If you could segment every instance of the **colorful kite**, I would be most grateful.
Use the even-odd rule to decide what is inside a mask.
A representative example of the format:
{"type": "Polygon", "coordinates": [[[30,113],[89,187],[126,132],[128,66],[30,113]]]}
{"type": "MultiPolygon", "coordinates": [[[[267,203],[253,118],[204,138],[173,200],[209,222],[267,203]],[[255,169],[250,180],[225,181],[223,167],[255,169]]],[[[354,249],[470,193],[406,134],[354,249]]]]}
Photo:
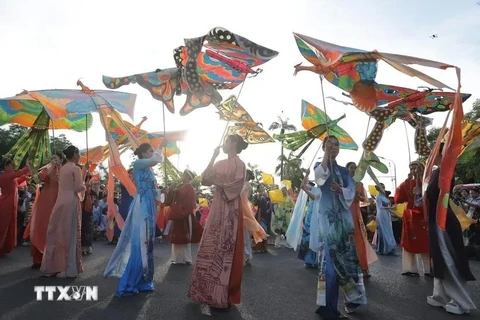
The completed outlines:
{"type": "Polygon", "coordinates": [[[453,89],[439,81],[432,78],[408,66],[410,64],[416,64],[424,66],[442,69],[446,69],[454,66],[442,63],[424,59],[375,51],[370,52],[353,48],[343,47],[306,36],[294,33],[295,39],[300,52],[313,66],[304,67],[299,64],[295,66],[295,73],[304,70],[308,70],[324,76],[328,81],[345,91],[349,93],[355,106],[362,111],[367,112],[372,111],[380,105],[380,97],[377,97],[378,85],[375,81],[377,70],[377,61],[382,60],[396,69],[410,76],[417,77],[435,87],[442,88],[453,89]]]}
{"type": "Polygon", "coordinates": [[[243,82],[249,74],[256,75],[262,71],[253,69],[277,56],[278,52],[259,45],[249,40],[222,28],[218,27],[213,29],[206,35],[191,39],[185,39],[185,46],[180,46],[174,50],[174,57],[176,68],[162,70],[118,78],[103,76],[103,82],[109,88],[115,89],[131,83],[137,83],[151,93],[153,98],[162,101],[170,112],[174,113],[174,95],[187,95],[186,101],[179,114],[185,115],[198,108],[205,107],[211,104],[218,105],[222,99],[216,89],[233,89],[243,82]]]}
{"type": "Polygon", "coordinates": [[[306,130],[299,131],[280,135],[274,135],[274,138],[284,142],[284,147],[292,151],[296,151],[297,150],[306,144],[302,151],[296,156],[300,158],[303,154],[313,142],[314,140],[319,139],[323,141],[327,135],[335,136],[339,141],[340,148],[350,150],[358,150],[358,146],[345,130],[338,126],[338,122],[346,116],[344,115],[337,119],[332,121],[323,111],[306,101],[302,99],[301,115],[302,125],[306,130]]]}
{"type": "Polygon", "coordinates": [[[274,142],[273,138],[263,129],[260,123],[256,123],[244,108],[238,102],[235,96],[231,96],[216,107],[219,111],[220,118],[223,120],[234,123],[234,125],[228,128],[228,135],[237,134],[244,138],[249,144],[256,144],[274,142]]]}
{"type": "MultiPolygon", "coordinates": [[[[397,118],[408,122],[415,130],[415,150],[421,156],[428,156],[430,153],[426,138],[426,127],[431,124],[431,119],[421,116],[437,112],[448,111],[452,107],[454,99],[455,93],[436,91],[429,89],[422,91],[388,85],[376,84],[376,89],[379,106],[375,109],[365,113],[375,119],[376,123],[363,143],[363,148],[367,151],[372,152],[376,149],[382,138],[384,130],[393,123],[397,118]]],[[[465,101],[472,95],[469,94],[462,94],[462,100],[465,101]]],[[[345,104],[349,103],[333,99],[336,101],[345,104]]]]}

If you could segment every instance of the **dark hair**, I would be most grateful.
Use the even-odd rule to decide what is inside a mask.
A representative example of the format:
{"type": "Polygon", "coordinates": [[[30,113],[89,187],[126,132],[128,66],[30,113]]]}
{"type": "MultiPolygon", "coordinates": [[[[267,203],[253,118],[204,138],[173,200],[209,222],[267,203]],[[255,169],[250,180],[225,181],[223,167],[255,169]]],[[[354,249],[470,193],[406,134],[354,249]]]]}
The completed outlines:
{"type": "Polygon", "coordinates": [[[152,149],[152,146],[148,143],[143,143],[134,151],[134,155],[136,155],[139,159],[143,159],[143,153],[147,152],[148,150],[152,149]]]}
{"type": "Polygon", "coordinates": [[[257,186],[256,190],[257,188],[257,193],[262,186],[265,190],[265,185],[261,183],[257,186]]]}
{"type": "Polygon", "coordinates": [[[7,157],[8,158],[4,158],[2,164],[2,170],[6,170],[5,169],[8,165],[13,164],[13,160],[7,157]]]}
{"type": "Polygon", "coordinates": [[[60,159],[62,166],[65,162],[65,155],[61,152],[57,152],[59,151],[55,152],[52,156],[56,156],[60,159]]]}
{"type": "Polygon", "coordinates": [[[338,143],[339,142],[338,138],[335,136],[331,135],[327,135],[323,141],[322,146],[322,150],[325,150],[326,145],[327,141],[331,139],[335,139],[338,143]]]}
{"type": "Polygon", "coordinates": [[[128,174],[133,173],[133,168],[131,168],[128,170],[127,171],[128,174]]]}
{"type": "Polygon", "coordinates": [[[356,163],[354,162],[348,162],[346,165],[347,170],[352,164],[356,165],[356,163]]]}
{"type": "Polygon", "coordinates": [[[236,142],[236,147],[237,145],[236,152],[238,154],[239,154],[248,147],[248,143],[240,136],[237,134],[233,134],[235,135],[229,135],[228,138],[229,138],[236,142]]]}
{"type": "Polygon", "coordinates": [[[443,151],[445,143],[443,142],[441,142],[439,148],[439,154],[441,155],[443,151]]]}
{"type": "Polygon", "coordinates": [[[253,180],[254,178],[254,174],[251,170],[247,169],[246,171],[246,175],[247,181],[253,180]]]}
{"type": "Polygon", "coordinates": [[[65,158],[64,154],[60,152],[56,152],[52,155],[55,155],[62,160],[65,158]]]}
{"type": "Polygon", "coordinates": [[[72,145],[68,146],[63,152],[67,160],[71,160],[74,156],[75,154],[79,154],[79,149],[76,147],[72,145]]]}

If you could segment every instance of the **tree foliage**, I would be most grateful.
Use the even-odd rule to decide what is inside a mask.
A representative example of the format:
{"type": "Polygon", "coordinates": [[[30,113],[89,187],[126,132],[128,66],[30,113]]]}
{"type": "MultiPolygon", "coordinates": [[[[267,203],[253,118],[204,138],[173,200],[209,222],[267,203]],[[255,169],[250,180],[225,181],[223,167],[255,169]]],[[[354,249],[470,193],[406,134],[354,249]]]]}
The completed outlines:
{"type": "MultiPolygon", "coordinates": [[[[460,184],[480,182],[480,150],[478,149],[476,150],[472,150],[468,152],[463,153],[458,159],[455,173],[457,178],[456,183],[460,184]]],[[[464,114],[466,120],[474,121],[480,118],[480,99],[477,99],[472,106],[472,110],[464,114]]],[[[439,136],[441,128],[436,127],[432,127],[427,134],[427,141],[432,149],[439,136]]]]}
{"type": "Polygon", "coordinates": [[[301,159],[293,157],[286,157],[283,155],[278,158],[279,163],[276,168],[275,171],[277,174],[282,171],[282,164],[283,166],[284,180],[290,180],[292,183],[292,187],[294,191],[299,190],[304,176],[305,170],[301,167],[302,161],[301,159]]]}

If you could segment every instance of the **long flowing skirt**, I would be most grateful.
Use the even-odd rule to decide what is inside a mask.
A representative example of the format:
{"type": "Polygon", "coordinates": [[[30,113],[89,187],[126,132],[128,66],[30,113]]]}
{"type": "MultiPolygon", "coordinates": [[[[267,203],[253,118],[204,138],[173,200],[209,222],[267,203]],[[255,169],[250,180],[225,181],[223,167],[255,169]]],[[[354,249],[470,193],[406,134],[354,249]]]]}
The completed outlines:
{"type": "Polygon", "coordinates": [[[390,214],[387,210],[379,210],[377,213],[377,253],[381,255],[388,255],[394,253],[397,245],[394,237],[393,232],[390,214]]]}
{"type": "Polygon", "coordinates": [[[210,214],[200,244],[195,265],[190,284],[189,297],[196,302],[218,308],[226,308],[230,304],[239,304],[241,300],[241,284],[243,272],[244,257],[243,224],[243,218],[241,201],[235,200],[227,203],[222,201],[213,202],[210,214]]]}
{"type": "Polygon", "coordinates": [[[121,297],[136,294],[142,291],[151,291],[155,288],[153,282],[154,266],[153,252],[155,233],[155,223],[153,215],[145,216],[143,212],[153,208],[144,208],[141,204],[140,197],[138,194],[133,201],[127,220],[116,247],[108,265],[104,273],[105,277],[113,276],[120,277],[116,292],[116,296],[121,297]]]}
{"type": "Polygon", "coordinates": [[[59,206],[55,206],[48,226],[45,249],[42,259],[41,273],[48,275],[64,272],[67,277],[74,277],[83,271],[81,251],[81,214],[79,201],[75,201],[73,204],[69,203],[63,203],[59,206]]]}

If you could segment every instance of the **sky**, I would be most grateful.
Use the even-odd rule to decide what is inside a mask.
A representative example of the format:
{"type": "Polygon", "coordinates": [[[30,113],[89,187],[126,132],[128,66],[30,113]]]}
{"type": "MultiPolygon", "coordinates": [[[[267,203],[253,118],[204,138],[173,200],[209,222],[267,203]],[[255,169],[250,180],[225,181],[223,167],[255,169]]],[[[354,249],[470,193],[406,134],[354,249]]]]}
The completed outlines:
{"type": "MultiPolygon", "coordinates": [[[[423,0],[357,1],[353,0],[239,1],[207,1],[185,0],[180,2],[154,1],[87,0],[79,1],[45,0],[1,0],[0,5],[0,72],[1,76],[0,97],[9,97],[24,90],[55,89],[74,89],[79,78],[92,89],[105,89],[101,75],[124,76],[174,67],[173,49],[184,43],[182,39],[198,37],[219,26],[279,52],[278,56],[262,66],[263,73],[246,81],[239,100],[255,120],[267,128],[279,116],[290,119],[290,123],[301,129],[300,107],[302,98],[323,109],[319,77],[314,73],[303,71],[293,77],[293,66],[301,62],[308,65],[297,49],[292,32],[296,32],[343,46],[415,56],[456,65],[462,69],[462,91],[473,95],[464,105],[465,112],[470,110],[473,101],[479,97],[478,84],[480,48],[480,7],[477,0],[442,0],[423,0]],[[438,33],[438,39],[429,37],[438,33]]],[[[197,110],[186,116],[181,116],[177,113],[186,98],[175,97],[177,114],[166,113],[166,130],[189,130],[187,140],[179,144],[181,154],[170,159],[181,170],[188,167],[200,174],[205,168],[227,124],[220,120],[213,105],[197,110]]],[[[409,156],[413,160],[417,158],[413,146],[413,128],[398,121],[388,129],[375,153],[392,161],[386,161],[393,176],[395,163],[398,185],[407,177],[409,156]]],[[[360,147],[358,152],[342,150],[337,160],[342,166],[351,161],[358,162],[362,152],[361,145],[366,135],[368,116],[351,106],[345,106],[327,99],[325,109],[332,120],[347,114],[339,125],[351,135],[360,147]]],[[[149,92],[137,85],[128,85],[117,90],[137,94],[134,124],[144,116],[149,118],[142,128],[149,131],[163,131],[162,103],[152,98],[149,92]]],[[[264,172],[273,173],[282,146],[278,143],[252,145],[240,155],[244,162],[258,165],[264,172]]],[[[427,84],[415,78],[408,77],[380,61],[376,82],[414,88],[427,84]]],[[[417,68],[454,88],[456,84],[455,71],[417,68]]],[[[96,116],[94,124],[87,134],[90,147],[105,144],[104,132],[96,116]]],[[[60,130],[56,135],[62,133],[80,149],[85,148],[86,134],[60,130]]],[[[325,95],[342,99],[341,90],[325,81],[324,85],[325,95]]],[[[308,166],[320,145],[318,140],[303,156],[304,166],[308,166]]],[[[392,179],[376,172],[388,190],[395,188],[392,179]]],[[[435,127],[443,124],[446,113],[432,115],[435,127]]],[[[219,91],[224,99],[238,93],[238,89],[219,91]]],[[[125,166],[132,158],[125,157],[125,166]]],[[[372,184],[366,177],[363,184],[372,184]]],[[[321,150],[316,157],[322,156],[321,150]]]]}

